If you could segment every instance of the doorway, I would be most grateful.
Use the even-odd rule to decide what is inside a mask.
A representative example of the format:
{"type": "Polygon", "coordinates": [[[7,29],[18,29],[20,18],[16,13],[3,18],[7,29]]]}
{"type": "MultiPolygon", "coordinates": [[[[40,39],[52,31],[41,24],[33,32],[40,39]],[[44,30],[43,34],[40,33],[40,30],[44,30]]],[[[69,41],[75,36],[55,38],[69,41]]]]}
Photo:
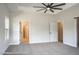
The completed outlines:
{"type": "Polygon", "coordinates": [[[20,21],[20,42],[23,44],[29,44],[29,23],[26,21],[20,21]]]}
{"type": "Polygon", "coordinates": [[[58,20],[57,23],[57,31],[58,41],[59,43],[63,43],[63,26],[62,21],[58,20]]]}
{"type": "Polygon", "coordinates": [[[77,33],[76,31],[77,35],[77,47],[79,47],[79,17],[74,17],[75,20],[76,18],[76,27],[77,31],[76,29],[77,33]]]}

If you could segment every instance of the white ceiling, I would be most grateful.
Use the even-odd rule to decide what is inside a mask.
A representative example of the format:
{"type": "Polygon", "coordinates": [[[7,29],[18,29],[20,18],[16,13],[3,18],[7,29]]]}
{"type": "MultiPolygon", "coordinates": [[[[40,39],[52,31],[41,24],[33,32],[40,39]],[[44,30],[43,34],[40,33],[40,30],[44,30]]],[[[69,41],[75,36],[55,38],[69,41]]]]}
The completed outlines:
{"type": "MultiPolygon", "coordinates": [[[[36,10],[39,10],[39,8],[35,8],[32,6],[44,6],[40,3],[8,3],[6,4],[11,12],[21,11],[24,12],[29,12],[34,13],[32,12],[37,13],[44,13],[44,9],[43,11],[36,12],[36,10]]],[[[74,3],[65,3],[67,4],[59,7],[63,8],[63,10],[54,10],[54,13],[53,13],[49,11],[48,10],[47,14],[56,14],[72,6],[76,4],[74,3]]],[[[57,4],[61,4],[59,3],[54,3],[57,4]]]]}

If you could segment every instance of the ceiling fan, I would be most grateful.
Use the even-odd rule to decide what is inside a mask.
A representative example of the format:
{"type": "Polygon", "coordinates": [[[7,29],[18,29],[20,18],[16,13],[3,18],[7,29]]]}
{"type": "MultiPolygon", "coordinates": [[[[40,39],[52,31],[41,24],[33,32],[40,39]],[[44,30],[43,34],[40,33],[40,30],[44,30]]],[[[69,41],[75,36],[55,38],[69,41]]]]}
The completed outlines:
{"type": "Polygon", "coordinates": [[[44,13],[46,13],[49,9],[53,14],[54,12],[54,10],[62,10],[64,9],[60,8],[57,7],[62,6],[66,4],[67,3],[63,3],[55,5],[54,4],[56,3],[47,3],[49,4],[42,3],[43,6],[32,6],[35,8],[42,8],[36,11],[40,11],[45,10],[44,13]]]}

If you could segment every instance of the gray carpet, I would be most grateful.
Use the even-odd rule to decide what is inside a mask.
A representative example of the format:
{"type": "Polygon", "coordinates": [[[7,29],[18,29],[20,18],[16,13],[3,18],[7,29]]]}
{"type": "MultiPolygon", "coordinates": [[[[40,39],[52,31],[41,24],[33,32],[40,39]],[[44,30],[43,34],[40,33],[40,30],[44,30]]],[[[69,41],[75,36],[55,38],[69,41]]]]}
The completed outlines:
{"type": "Polygon", "coordinates": [[[32,44],[26,45],[22,44],[18,45],[13,45],[9,46],[9,47],[4,54],[5,55],[79,55],[79,48],[75,48],[70,46],[65,45],[61,43],[40,43],[36,44],[32,44]]]}

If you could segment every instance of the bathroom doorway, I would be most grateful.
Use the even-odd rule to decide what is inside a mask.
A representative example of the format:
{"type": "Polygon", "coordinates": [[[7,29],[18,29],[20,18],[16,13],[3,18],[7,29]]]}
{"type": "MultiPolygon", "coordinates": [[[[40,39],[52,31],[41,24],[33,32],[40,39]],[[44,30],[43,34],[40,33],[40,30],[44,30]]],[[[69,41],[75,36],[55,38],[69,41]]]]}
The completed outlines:
{"type": "Polygon", "coordinates": [[[29,44],[29,23],[26,21],[20,21],[20,42],[24,44],[29,44]]]}

